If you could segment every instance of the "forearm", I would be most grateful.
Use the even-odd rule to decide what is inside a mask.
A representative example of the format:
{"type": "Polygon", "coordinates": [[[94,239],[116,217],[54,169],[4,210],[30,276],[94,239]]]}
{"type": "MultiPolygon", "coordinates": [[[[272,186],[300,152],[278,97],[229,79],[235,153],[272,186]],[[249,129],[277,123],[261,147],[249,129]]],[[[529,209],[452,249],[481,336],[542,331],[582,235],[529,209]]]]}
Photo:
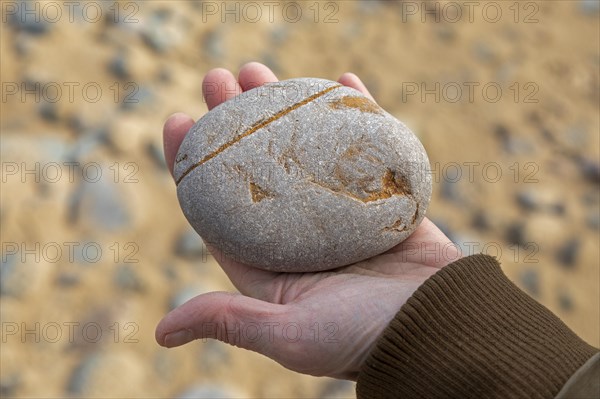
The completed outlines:
{"type": "Polygon", "coordinates": [[[477,255],[465,258],[445,267],[420,287],[402,308],[387,328],[363,366],[358,378],[357,393],[359,398],[403,397],[536,397],[553,398],[577,370],[598,351],[584,342],[553,314],[519,289],[503,274],[496,260],[490,256],[477,255]]]}

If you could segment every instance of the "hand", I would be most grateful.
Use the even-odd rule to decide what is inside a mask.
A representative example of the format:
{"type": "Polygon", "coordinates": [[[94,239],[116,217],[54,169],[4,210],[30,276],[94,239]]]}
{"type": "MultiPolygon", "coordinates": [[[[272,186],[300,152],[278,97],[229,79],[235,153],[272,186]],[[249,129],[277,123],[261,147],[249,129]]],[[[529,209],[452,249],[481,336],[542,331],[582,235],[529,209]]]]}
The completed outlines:
{"type": "MultiPolygon", "coordinates": [[[[169,313],[156,328],[156,340],[162,346],[175,347],[199,338],[213,338],[266,355],[289,369],[306,374],[356,380],[361,366],[381,333],[405,302],[425,280],[451,261],[461,257],[455,245],[426,217],[412,235],[402,243],[385,253],[355,264],[329,271],[313,273],[278,273],[260,270],[224,257],[216,248],[209,249],[240,293],[214,292],[199,295],[169,313]]],[[[235,87],[237,93],[277,80],[272,71],[257,62],[243,65],[237,80],[228,70],[215,69],[206,74],[203,84],[203,91],[209,110],[236,95],[231,88],[235,87]]],[[[178,148],[194,121],[186,114],[174,114],[166,122],[164,128],[164,147],[166,159],[171,171],[178,148]]],[[[354,74],[346,73],[339,78],[340,83],[358,90],[372,98],[363,83],[354,74]]]]}

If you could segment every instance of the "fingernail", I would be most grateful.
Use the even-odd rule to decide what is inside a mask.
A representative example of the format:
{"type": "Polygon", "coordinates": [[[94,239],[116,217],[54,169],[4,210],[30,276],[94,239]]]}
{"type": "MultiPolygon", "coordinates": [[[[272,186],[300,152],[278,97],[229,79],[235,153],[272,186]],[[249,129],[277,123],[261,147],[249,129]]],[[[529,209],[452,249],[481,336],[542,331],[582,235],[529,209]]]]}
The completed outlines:
{"type": "Polygon", "coordinates": [[[193,332],[189,329],[181,330],[167,334],[164,339],[165,346],[170,348],[173,347],[180,346],[194,340],[193,332]]]}

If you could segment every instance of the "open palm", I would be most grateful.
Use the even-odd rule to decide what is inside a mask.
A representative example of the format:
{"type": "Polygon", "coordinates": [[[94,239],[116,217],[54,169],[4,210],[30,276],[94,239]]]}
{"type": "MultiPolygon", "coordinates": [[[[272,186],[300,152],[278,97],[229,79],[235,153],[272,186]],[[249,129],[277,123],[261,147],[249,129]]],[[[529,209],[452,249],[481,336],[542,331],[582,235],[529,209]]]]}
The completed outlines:
{"type": "MultiPolygon", "coordinates": [[[[383,254],[351,265],[328,271],[312,273],[276,273],[253,268],[228,258],[215,248],[209,249],[240,293],[214,292],[197,296],[168,314],[159,324],[156,330],[156,338],[159,344],[169,347],[178,346],[199,338],[213,338],[266,355],[289,369],[311,375],[351,379],[356,379],[361,366],[380,334],[405,302],[424,281],[442,267],[460,256],[456,246],[426,217],[412,235],[402,243],[383,254]]],[[[209,110],[243,91],[277,80],[272,71],[257,62],[242,66],[237,80],[229,71],[222,69],[211,70],[204,79],[203,90],[209,110]]],[[[168,119],[164,128],[165,156],[171,172],[177,151],[185,135],[195,121],[185,114],[175,114],[168,119]]],[[[363,84],[355,75],[348,73],[339,78],[340,83],[358,90],[372,98],[363,84]]]]}

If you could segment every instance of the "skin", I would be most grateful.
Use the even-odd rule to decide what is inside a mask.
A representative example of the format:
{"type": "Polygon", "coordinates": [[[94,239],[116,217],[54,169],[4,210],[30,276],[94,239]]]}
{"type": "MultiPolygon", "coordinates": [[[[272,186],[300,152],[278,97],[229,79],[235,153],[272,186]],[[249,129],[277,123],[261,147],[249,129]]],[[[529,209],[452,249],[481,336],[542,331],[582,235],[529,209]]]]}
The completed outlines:
{"type": "MultiPolygon", "coordinates": [[[[216,248],[208,248],[240,293],[214,292],[199,295],[167,314],[157,326],[155,335],[158,343],[169,348],[183,345],[196,339],[212,338],[265,355],[289,369],[306,374],[356,380],[361,367],[380,335],[401,307],[425,280],[444,266],[460,257],[459,249],[426,217],[408,239],[385,253],[355,264],[333,270],[314,273],[274,273],[253,268],[225,257],[216,248]]],[[[209,110],[240,93],[268,82],[279,81],[273,72],[264,65],[255,62],[244,65],[240,70],[237,79],[229,70],[219,68],[208,71],[203,82],[203,92],[209,110]]],[[[176,113],[165,122],[163,134],[165,156],[171,172],[178,149],[195,120],[186,114],[176,113]]],[[[359,78],[351,73],[345,73],[337,80],[342,84],[356,89],[373,98],[359,78]]]]}

